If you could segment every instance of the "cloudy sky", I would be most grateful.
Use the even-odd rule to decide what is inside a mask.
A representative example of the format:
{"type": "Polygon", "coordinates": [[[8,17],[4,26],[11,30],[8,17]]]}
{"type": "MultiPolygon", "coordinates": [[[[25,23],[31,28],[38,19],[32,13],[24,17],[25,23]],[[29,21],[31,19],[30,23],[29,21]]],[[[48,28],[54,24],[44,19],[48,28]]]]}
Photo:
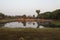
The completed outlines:
{"type": "Polygon", "coordinates": [[[60,9],[60,0],[0,0],[0,12],[1,12],[7,15],[25,15],[23,14],[30,15],[36,15],[35,9],[36,10],[37,9],[41,10],[41,14],[43,12],[57,10],[55,9],[60,9]]]}

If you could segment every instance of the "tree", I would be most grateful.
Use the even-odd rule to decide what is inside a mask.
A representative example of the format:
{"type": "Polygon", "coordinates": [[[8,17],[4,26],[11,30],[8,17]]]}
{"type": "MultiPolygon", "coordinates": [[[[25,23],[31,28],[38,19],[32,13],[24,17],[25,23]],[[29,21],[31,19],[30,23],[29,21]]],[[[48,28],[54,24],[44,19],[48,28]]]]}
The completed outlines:
{"type": "Polygon", "coordinates": [[[40,12],[40,10],[36,10],[36,13],[39,14],[40,12]]]}
{"type": "Polygon", "coordinates": [[[0,13],[0,19],[3,19],[5,15],[2,13],[0,13]]]}
{"type": "Polygon", "coordinates": [[[36,11],[38,15],[37,18],[49,19],[60,19],[60,9],[58,9],[52,12],[45,12],[40,14],[38,13],[41,11],[37,10],[36,11]]]}
{"type": "Polygon", "coordinates": [[[40,10],[36,10],[37,15],[38,14],[37,18],[39,18],[39,16],[40,10]]]}
{"type": "Polygon", "coordinates": [[[26,17],[26,15],[23,15],[24,20],[26,17]]]}
{"type": "Polygon", "coordinates": [[[51,14],[51,12],[45,12],[43,16],[45,17],[43,18],[50,19],[52,17],[51,14]]]}
{"type": "Polygon", "coordinates": [[[60,19],[60,9],[59,9],[57,10],[56,10],[52,12],[53,14],[54,19],[60,19]]]}

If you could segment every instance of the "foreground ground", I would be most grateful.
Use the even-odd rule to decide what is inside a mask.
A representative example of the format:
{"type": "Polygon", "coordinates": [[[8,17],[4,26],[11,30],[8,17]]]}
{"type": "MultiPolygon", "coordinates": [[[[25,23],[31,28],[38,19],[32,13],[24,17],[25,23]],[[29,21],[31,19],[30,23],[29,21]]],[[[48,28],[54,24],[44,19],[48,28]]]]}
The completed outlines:
{"type": "Polygon", "coordinates": [[[32,28],[24,28],[26,29],[22,28],[0,28],[0,40],[60,40],[60,29],[58,28],[45,28],[41,29],[37,28],[36,29],[32,28]]]}

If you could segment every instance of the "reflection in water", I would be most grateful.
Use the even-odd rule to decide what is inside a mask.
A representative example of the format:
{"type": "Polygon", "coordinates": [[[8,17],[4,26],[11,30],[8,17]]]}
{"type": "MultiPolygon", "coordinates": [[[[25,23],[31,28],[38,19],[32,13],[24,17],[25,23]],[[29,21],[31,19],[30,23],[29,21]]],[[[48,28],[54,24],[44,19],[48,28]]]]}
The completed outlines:
{"type": "Polygon", "coordinates": [[[4,27],[5,23],[0,23],[0,28],[4,27]]]}
{"type": "Polygon", "coordinates": [[[36,27],[39,28],[40,24],[40,22],[37,22],[38,26],[36,27]]]}
{"type": "Polygon", "coordinates": [[[24,28],[22,23],[20,22],[9,22],[11,23],[7,23],[3,26],[5,27],[12,28],[20,28],[18,27],[23,28],[24,28]]]}
{"type": "Polygon", "coordinates": [[[35,23],[32,24],[35,25],[35,23]]]}
{"type": "MultiPolygon", "coordinates": [[[[44,28],[44,26],[42,26],[41,27],[40,22],[9,22],[11,23],[6,23],[2,26],[0,27],[4,27],[13,28],[44,28]]],[[[0,25],[1,25],[1,24],[0,23],[0,25]]]]}
{"type": "Polygon", "coordinates": [[[22,22],[24,27],[25,25],[26,27],[26,22],[22,22]]]}

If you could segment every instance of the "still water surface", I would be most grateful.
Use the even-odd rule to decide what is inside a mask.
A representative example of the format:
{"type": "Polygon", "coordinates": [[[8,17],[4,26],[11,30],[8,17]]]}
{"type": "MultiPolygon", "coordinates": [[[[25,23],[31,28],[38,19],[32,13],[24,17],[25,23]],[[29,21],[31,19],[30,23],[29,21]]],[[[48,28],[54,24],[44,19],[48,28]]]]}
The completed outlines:
{"type": "Polygon", "coordinates": [[[41,23],[35,22],[8,22],[10,23],[6,23],[2,25],[0,25],[2,27],[13,28],[35,28],[39,27],[40,28],[46,28],[43,26],[39,24],[41,23]]]}

